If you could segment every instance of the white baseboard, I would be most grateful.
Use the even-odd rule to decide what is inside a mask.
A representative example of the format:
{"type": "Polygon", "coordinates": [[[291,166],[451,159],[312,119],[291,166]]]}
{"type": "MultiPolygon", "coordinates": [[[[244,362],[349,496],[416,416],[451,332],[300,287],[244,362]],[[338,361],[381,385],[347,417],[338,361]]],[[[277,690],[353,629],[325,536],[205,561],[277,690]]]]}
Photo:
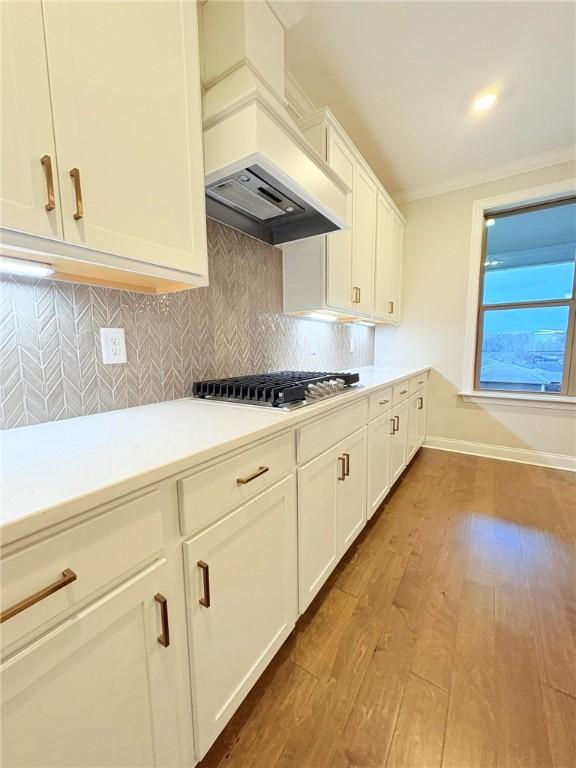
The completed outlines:
{"type": "Polygon", "coordinates": [[[482,443],[477,443],[440,437],[428,436],[424,444],[427,448],[467,454],[495,459],[548,467],[576,472],[576,457],[568,455],[548,453],[525,449],[521,449],[482,443]]]}

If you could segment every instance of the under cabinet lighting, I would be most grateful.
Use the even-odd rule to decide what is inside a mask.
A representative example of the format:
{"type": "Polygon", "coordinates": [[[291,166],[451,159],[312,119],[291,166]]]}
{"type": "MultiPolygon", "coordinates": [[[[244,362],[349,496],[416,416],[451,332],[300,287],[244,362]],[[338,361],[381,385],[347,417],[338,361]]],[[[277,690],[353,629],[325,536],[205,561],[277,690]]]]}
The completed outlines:
{"type": "Polygon", "coordinates": [[[313,311],[308,314],[308,318],[331,322],[335,322],[337,319],[337,317],[324,312],[317,311],[313,311]]]}
{"type": "Polygon", "coordinates": [[[354,324],[370,327],[374,327],[375,325],[375,323],[367,321],[358,321],[354,324]]]}
{"type": "Polygon", "coordinates": [[[53,274],[55,270],[51,265],[37,262],[4,256],[0,256],[0,273],[5,274],[10,274],[33,277],[47,277],[53,274]]]}

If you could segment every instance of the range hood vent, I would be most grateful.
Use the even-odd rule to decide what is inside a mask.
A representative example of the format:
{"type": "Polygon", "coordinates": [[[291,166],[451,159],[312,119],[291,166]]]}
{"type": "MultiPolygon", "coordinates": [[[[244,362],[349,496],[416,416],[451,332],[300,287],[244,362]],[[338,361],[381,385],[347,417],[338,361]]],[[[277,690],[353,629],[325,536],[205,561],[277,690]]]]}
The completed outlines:
{"type": "Polygon", "coordinates": [[[267,0],[236,0],[229,2],[207,0],[201,6],[202,51],[204,80],[203,109],[204,131],[204,156],[207,215],[257,238],[274,245],[348,228],[348,187],[308,143],[289,114],[284,96],[284,27],[277,16],[277,7],[267,0]]]}
{"type": "Polygon", "coordinates": [[[268,243],[277,245],[297,239],[336,230],[338,226],[320,213],[302,199],[290,192],[262,168],[256,164],[206,186],[207,215],[268,243]]]}

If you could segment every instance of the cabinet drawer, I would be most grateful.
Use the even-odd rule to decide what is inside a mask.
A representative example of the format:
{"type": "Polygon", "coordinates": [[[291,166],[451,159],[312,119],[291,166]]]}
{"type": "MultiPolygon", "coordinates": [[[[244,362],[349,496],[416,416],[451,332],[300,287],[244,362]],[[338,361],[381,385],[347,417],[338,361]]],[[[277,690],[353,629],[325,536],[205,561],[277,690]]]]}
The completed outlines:
{"type": "Polygon", "coordinates": [[[368,417],[370,421],[376,418],[390,410],[392,406],[392,398],[393,396],[391,387],[380,390],[369,397],[368,413],[368,417]]]}
{"type": "Polygon", "coordinates": [[[2,563],[2,584],[1,606],[2,613],[26,600],[29,606],[2,622],[2,647],[6,647],[35,630],[151,557],[163,548],[163,533],[161,495],[159,491],[155,491],[126,503],[75,527],[6,558],[2,563]]]}
{"type": "Polygon", "coordinates": [[[416,376],[412,377],[410,380],[410,384],[409,388],[410,390],[410,394],[413,394],[420,390],[426,386],[428,377],[428,373],[426,372],[416,376]]]}
{"type": "Polygon", "coordinates": [[[190,534],[210,524],[263,491],[291,472],[295,463],[294,438],[293,434],[288,434],[260,444],[233,457],[215,464],[204,470],[179,480],[178,487],[181,527],[182,534],[190,534]]]}
{"type": "Polygon", "coordinates": [[[396,405],[404,400],[409,396],[410,392],[410,381],[406,379],[394,385],[393,390],[393,404],[396,405]]]}
{"type": "Polygon", "coordinates": [[[302,427],[299,431],[298,442],[298,464],[304,464],[322,453],[352,433],[366,425],[368,416],[368,402],[365,398],[360,401],[332,412],[328,415],[302,427]]]}

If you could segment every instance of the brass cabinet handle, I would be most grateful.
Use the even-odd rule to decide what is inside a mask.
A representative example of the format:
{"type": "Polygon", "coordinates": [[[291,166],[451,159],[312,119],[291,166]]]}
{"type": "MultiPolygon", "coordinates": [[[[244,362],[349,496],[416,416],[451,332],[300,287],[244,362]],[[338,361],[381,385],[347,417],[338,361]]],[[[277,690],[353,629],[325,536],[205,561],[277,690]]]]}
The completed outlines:
{"type": "Polygon", "coordinates": [[[270,468],[266,466],[261,466],[253,473],[247,477],[243,478],[236,478],[237,485],[245,485],[249,483],[264,474],[268,472],[270,468]]]}
{"type": "Polygon", "coordinates": [[[354,288],[353,286],[353,303],[360,303],[361,297],[361,290],[360,288],[355,286],[354,288]]]}
{"type": "Polygon", "coordinates": [[[400,418],[397,414],[395,417],[394,415],[395,427],[395,431],[397,431],[399,430],[400,418]]]}
{"type": "Polygon", "coordinates": [[[154,596],[155,601],[159,603],[161,610],[162,632],[157,639],[160,644],[164,647],[168,647],[170,643],[169,621],[168,614],[168,606],[166,597],[159,593],[154,596]]]}
{"type": "Polygon", "coordinates": [[[392,301],[390,301],[388,302],[389,306],[389,314],[393,314],[394,310],[394,302],[392,301]]]}
{"type": "Polygon", "coordinates": [[[361,301],[361,290],[359,286],[358,289],[358,296],[357,303],[360,303],[361,301]]]}
{"type": "Polygon", "coordinates": [[[381,406],[385,405],[390,402],[389,399],[384,399],[386,400],[379,401],[379,403],[377,403],[381,406]]]}
{"type": "Polygon", "coordinates": [[[400,391],[400,395],[402,395],[407,394],[408,390],[405,389],[400,391]]]}
{"type": "Polygon", "coordinates": [[[203,596],[199,600],[200,605],[209,608],[211,603],[210,594],[210,588],[209,567],[207,563],[201,560],[197,562],[198,567],[202,570],[203,582],[203,596]]]}
{"type": "Polygon", "coordinates": [[[341,456],[339,457],[338,458],[339,468],[341,473],[338,476],[338,480],[343,481],[346,479],[346,461],[344,457],[345,456],[341,456]]]}
{"type": "Polygon", "coordinates": [[[4,622],[44,599],[77,580],[77,574],[68,568],[63,571],[60,579],[26,598],[0,613],[0,623],[4,622]]]}
{"type": "Polygon", "coordinates": [[[422,410],[423,408],[423,397],[418,397],[417,400],[418,405],[417,406],[418,410],[422,410]]]}
{"type": "Polygon", "coordinates": [[[389,433],[390,435],[394,435],[396,431],[395,424],[395,417],[394,417],[390,419],[389,420],[389,421],[391,425],[391,430],[389,433]]]}
{"type": "Polygon", "coordinates": [[[44,155],[41,159],[41,163],[45,171],[47,188],[47,202],[45,205],[45,211],[53,211],[55,207],[55,194],[51,159],[49,155],[44,155]]]}
{"type": "Polygon", "coordinates": [[[345,468],[344,473],[347,478],[350,474],[350,457],[349,453],[343,453],[343,455],[345,462],[345,468]]]}
{"type": "Polygon", "coordinates": [[[82,193],[81,186],[80,173],[78,168],[74,168],[70,170],[70,175],[73,180],[76,202],[76,211],[73,216],[75,220],[83,219],[84,214],[82,193]]]}

